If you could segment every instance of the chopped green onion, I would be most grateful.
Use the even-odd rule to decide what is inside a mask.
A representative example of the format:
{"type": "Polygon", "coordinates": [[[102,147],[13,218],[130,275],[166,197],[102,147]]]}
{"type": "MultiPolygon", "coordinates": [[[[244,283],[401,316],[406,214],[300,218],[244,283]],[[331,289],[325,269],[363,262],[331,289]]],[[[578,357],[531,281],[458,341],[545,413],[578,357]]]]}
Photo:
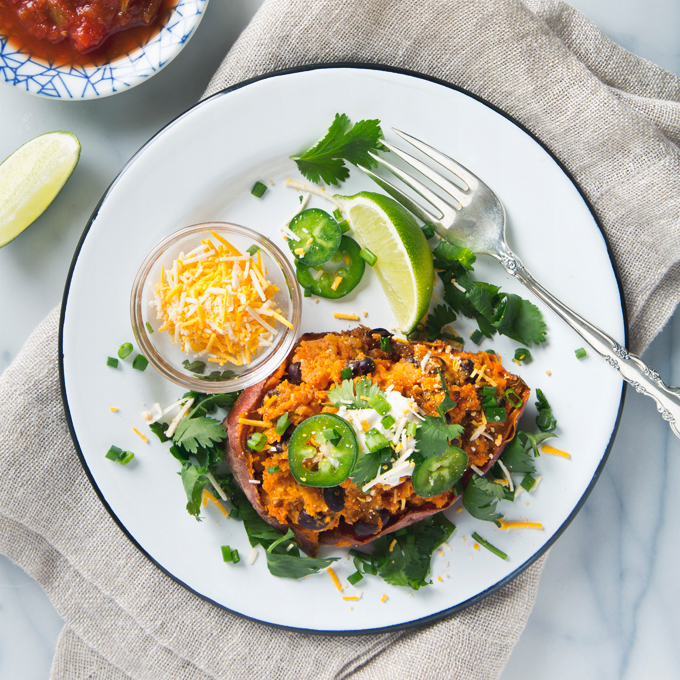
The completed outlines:
{"type": "Polygon", "coordinates": [[[144,371],[147,367],[149,362],[144,355],[138,354],[134,359],[132,364],[132,368],[140,371],[144,371]]]}
{"type": "Polygon", "coordinates": [[[479,330],[475,330],[470,336],[471,341],[476,344],[479,344],[484,336],[483,337],[483,333],[479,330]]]}
{"type": "MultiPolygon", "coordinates": [[[[240,562],[240,557],[239,553],[237,549],[233,549],[231,553],[232,561],[235,565],[236,564],[240,562]]],[[[232,517],[234,513],[232,511],[232,517]]]]}
{"type": "Polygon", "coordinates": [[[262,451],[267,443],[267,438],[263,433],[259,432],[254,432],[251,436],[247,441],[247,445],[252,449],[256,451],[262,451]]]}
{"type": "Polygon", "coordinates": [[[118,368],[118,359],[110,357],[107,357],[107,366],[114,368],[118,368]]]}
{"type": "Polygon", "coordinates": [[[488,422],[495,423],[505,422],[506,416],[505,409],[501,407],[495,408],[490,408],[484,409],[484,413],[488,422]]]}
{"type": "Polygon", "coordinates": [[[508,558],[507,554],[500,550],[474,532],[472,536],[477,542],[495,555],[499,557],[504,560],[508,558]]]}
{"type": "Polygon", "coordinates": [[[221,550],[224,563],[229,563],[233,562],[233,558],[232,549],[227,545],[221,546],[221,550]]]}
{"type": "Polygon", "coordinates": [[[364,248],[360,250],[359,256],[367,262],[370,266],[374,266],[376,263],[378,258],[369,248],[364,248]]]}
{"type": "Polygon", "coordinates": [[[520,347],[515,350],[514,360],[519,361],[526,361],[528,362],[532,360],[532,356],[529,350],[525,348],[520,347]]]}
{"type": "Polygon", "coordinates": [[[510,388],[505,391],[505,395],[507,399],[514,408],[519,408],[522,406],[523,402],[521,398],[513,389],[510,388]]]}
{"type": "Polygon", "coordinates": [[[366,445],[367,448],[371,454],[390,445],[385,436],[376,429],[374,427],[365,434],[366,445]]]}
{"type": "Polygon", "coordinates": [[[350,368],[341,369],[340,376],[342,380],[347,380],[352,378],[352,369],[350,368]]]}
{"type": "Polygon", "coordinates": [[[257,181],[254,185],[251,190],[251,194],[258,198],[262,197],[267,189],[266,185],[261,182],[257,181]]]}
{"type": "Polygon", "coordinates": [[[351,227],[350,224],[348,220],[344,220],[341,222],[339,222],[340,229],[343,234],[349,231],[350,231],[351,227]]]}
{"type": "Polygon", "coordinates": [[[132,353],[133,349],[133,345],[130,343],[125,343],[121,345],[118,351],[118,355],[120,359],[124,359],[132,353]]]}
{"type": "Polygon", "coordinates": [[[124,451],[116,446],[112,445],[109,450],[104,456],[108,459],[119,463],[122,465],[126,465],[134,458],[134,454],[130,451],[124,451]]]}
{"type": "Polygon", "coordinates": [[[275,465],[267,468],[267,472],[270,474],[272,474],[280,471],[281,470],[280,466],[276,465],[275,465]]]}
{"type": "Polygon", "coordinates": [[[488,354],[496,355],[497,357],[495,350],[491,349],[488,349],[484,351],[488,354]]]}
{"type": "Polygon", "coordinates": [[[575,351],[575,355],[577,359],[581,359],[585,357],[586,357],[587,353],[585,349],[584,348],[580,348],[576,350],[575,351]]]}
{"type": "Polygon", "coordinates": [[[355,572],[346,578],[351,585],[355,585],[363,579],[363,575],[358,571],[355,572]]]}
{"type": "Polygon", "coordinates": [[[435,230],[433,225],[429,223],[425,223],[422,228],[422,231],[428,241],[430,239],[435,235],[435,230]]]}
{"type": "Polygon", "coordinates": [[[528,472],[521,481],[521,485],[526,491],[530,491],[533,487],[536,481],[534,477],[533,478],[528,472]]]}
{"type": "Polygon", "coordinates": [[[285,413],[278,418],[277,423],[275,427],[275,431],[279,436],[283,436],[283,435],[289,426],[291,422],[288,413],[285,413]]]}
{"type": "Polygon", "coordinates": [[[305,288],[304,291],[304,297],[310,297],[312,296],[312,292],[310,288],[305,288]]]}
{"type": "Polygon", "coordinates": [[[339,222],[343,220],[343,213],[342,213],[338,208],[334,209],[333,214],[334,218],[339,222]]]}
{"type": "Polygon", "coordinates": [[[258,252],[259,248],[259,246],[255,244],[253,244],[245,251],[248,252],[251,257],[254,257],[257,252],[258,252]]]}
{"type": "Polygon", "coordinates": [[[490,396],[483,398],[481,404],[483,409],[498,407],[499,403],[495,397],[490,396]]]}
{"type": "Polygon", "coordinates": [[[380,344],[381,350],[388,353],[392,351],[390,339],[391,338],[382,336],[380,338],[380,344]]]}
{"type": "Polygon", "coordinates": [[[370,398],[368,404],[374,409],[382,416],[386,415],[391,411],[391,406],[387,400],[379,393],[370,398]]]}
{"type": "Polygon", "coordinates": [[[315,435],[315,438],[320,445],[326,442],[333,442],[341,438],[339,434],[332,428],[328,428],[315,435]]]}
{"type": "Polygon", "coordinates": [[[206,367],[206,363],[202,361],[198,361],[190,362],[187,360],[182,361],[182,366],[188,371],[195,374],[203,374],[206,367]]]}
{"type": "Polygon", "coordinates": [[[154,332],[153,328],[149,322],[147,321],[145,325],[147,330],[149,334],[153,334],[154,332]]]}
{"type": "Polygon", "coordinates": [[[539,412],[536,418],[536,423],[539,429],[543,432],[549,432],[554,430],[557,424],[556,420],[553,416],[552,412],[548,409],[544,409],[539,412]]]}
{"type": "Polygon", "coordinates": [[[381,423],[383,427],[383,428],[388,429],[394,425],[396,421],[395,420],[392,415],[386,415],[381,419],[381,423]]]}
{"type": "Polygon", "coordinates": [[[106,458],[113,461],[118,461],[122,454],[123,454],[123,450],[113,444],[105,455],[106,458]]]}
{"type": "Polygon", "coordinates": [[[486,397],[495,396],[496,394],[496,388],[492,386],[484,386],[481,390],[481,395],[482,397],[486,397]]]}
{"type": "Polygon", "coordinates": [[[414,422],[409,422],[408,424],[407,422],[406,430],[407,436],[411,437],[415,437],[418,425],[414,422]]]}

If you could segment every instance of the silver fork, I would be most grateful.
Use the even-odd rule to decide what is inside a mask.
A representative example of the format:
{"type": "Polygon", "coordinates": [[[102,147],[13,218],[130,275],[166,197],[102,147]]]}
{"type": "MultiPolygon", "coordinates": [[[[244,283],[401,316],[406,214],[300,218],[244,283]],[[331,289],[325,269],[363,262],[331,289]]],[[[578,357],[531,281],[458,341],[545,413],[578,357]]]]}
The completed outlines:
{"type": "Polygon", "coordinates": [[[438,215],[414,200],[396,186],[366,167],[358,166],[393,197],[419,218],[432,224],[439,235],[457,245],[464,246],[476,253],[489,255],[499,260],[507,272],[519,280],[566,322],[632,386],[640,393],[651,397],[676,436],[680,437],[680,388],[667,386],[656,371],[652,369],[608,335],[565,305],[536,281],[509,247],[505,239],[505,209],[496,194],[481,180],[469,170],[438,150],[406,133],[394,129],[395,133],[455,176],[458,182],[452,182],[436,170],[412,155],[384,141],[384,146],[431,181],[454,201],[449,202],[413,176],[376,154],[370,154],[380,165],[396,176],[439,211],[438,215]]]}

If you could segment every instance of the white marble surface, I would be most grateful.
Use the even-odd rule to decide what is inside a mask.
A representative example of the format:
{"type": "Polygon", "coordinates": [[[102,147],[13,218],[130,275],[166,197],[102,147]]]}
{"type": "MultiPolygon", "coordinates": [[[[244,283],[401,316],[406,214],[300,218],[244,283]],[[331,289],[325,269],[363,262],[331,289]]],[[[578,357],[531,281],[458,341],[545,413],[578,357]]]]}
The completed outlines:
{"type": "MultiPolygon", "coordinates": [[[[553,548],[541,581],[535,608],[502,676],[503,680],[579,679],[584,680],[680,678],[680,586],[676,577],[680,556],[673,505],[675,480],[680,479],[680,443],[659,418],[651,401],[629,391],[619,433],[604,473],[582,511],[553,548]]],[[[60,300],[71,257],[84,225],[104,190],[130,156],[160,128],[196,101],[222,57],[259,6],[262,0],[213,0],[197,33],[179,58],[147,83],[131,91],[105,100],[83,103],[56,102],[31,97],[6,85],[0,85],[0,159],[25,140],[54,128],[74,131],[83,143],[82,159],[71,181],[45,215],[0,255],[0,373],[12,360],[33,328],[60,300]]],[[[5,557],[0,556],[0,679],[35,680],[47,677],[62,621],[38,585],[5,557]]],[[[675,0],[573,0],[574,4],[622,46],[676,73],[680,73],[680,4],[675,0]]],[[[671,384],[680,385],[680,312],[649,348],[645,357],[671,384]]]]}

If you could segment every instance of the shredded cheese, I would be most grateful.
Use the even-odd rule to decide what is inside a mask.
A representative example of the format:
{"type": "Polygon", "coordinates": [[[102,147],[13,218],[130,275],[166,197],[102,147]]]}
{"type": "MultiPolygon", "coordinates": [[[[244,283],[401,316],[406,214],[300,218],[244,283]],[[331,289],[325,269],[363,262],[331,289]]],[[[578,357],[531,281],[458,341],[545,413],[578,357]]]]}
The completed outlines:
{"type": "Polygon", "coordinates": [[[570,454],[564,451],[548,445],[542,445],[541,450],[544,453],[552,455],[555,455],[566,458],[570,458],[570,454]]]}
{"type": "Polygon", "coordinates": [[[133,431],[146,443],[148,443],[149,439],[143,434],[135,428],[133,426],[133,431]]]}
{"type": "Polygon", "coordinates": [[[157,318],[163,322],[158,331],[167,331],[172,337],[174,344],[180,345],[183,351],[207,356],[208,361],[221,364],[248,365],[265,347],[269,347],[280,331],[275,322],[293,328],[280,309],[271,308],[278,288],[266,278],[259,249],[256,259],[245,256],[215,231],[211,231],[212,238],[203,239],[195,255],[187,256],[181,255],[156,285],[154,304],[157,318]],[[261,312],[269,308],[270,324],[262,318],[261,312]]]}
{"type": "Polygon", "coordinates": [[[500,529],[541,529],[544,527],[541,523],[521,521],[510,522],[500,521],[500,529]]]}
{"type": "Polygon", "coordinates": [[[330,567],[328,567],[327,572],[333,581],[337,589],[341,592],[343,591],[343,588],[341,583],[339,579],[334,570],[330,567]]]}
{"type": "Polygon", "coordinates": [[[203,488],[203,507],[207,506],[207,500],[209,500],[215,505],[216,505],[226,518],[229,518],[229,513],[219,501],[210,492],[203,488]]]}
{"type": "Polygon", "coordinates": [[[337,319],[355,321],[359,321],[360,317],[356,314],[351,314],[337,313],[337,312],[332,315],[337,319]]]}

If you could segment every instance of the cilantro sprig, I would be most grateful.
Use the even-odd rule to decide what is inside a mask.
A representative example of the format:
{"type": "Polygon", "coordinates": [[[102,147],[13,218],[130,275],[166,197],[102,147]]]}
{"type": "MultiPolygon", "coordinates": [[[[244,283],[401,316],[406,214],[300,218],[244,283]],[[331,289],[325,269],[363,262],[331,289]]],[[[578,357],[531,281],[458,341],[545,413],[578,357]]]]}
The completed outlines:
{"type": "Polygon", "coordinates": [[[328,399],[337,407],[345,406],[349,410],[370,408],[369,401],[377,395],[385,396],[385,393],[379,389],[378,385],[374,383],[368,378],[364,376],[355,381],[351,379],[343,380],[341,385],[328,390],[328,399]]]}
{"type": "Polygon", "coordinates": [[[354,165],[363,165],[369,167],[377,167],[377,162],[369,155],[369,151],[379,151],[385,149],[380,141],[383,136],[378,119],[357,121],[353,126],[347,114],[337,114],[325,136],[308,150],[299,155],[289,157],[295,161],[301,173],[309,180],[315,183],[325,182],[330,185],[338,184],[349,176],[349,171],[345,164],[345,160],[354,165]]]}

